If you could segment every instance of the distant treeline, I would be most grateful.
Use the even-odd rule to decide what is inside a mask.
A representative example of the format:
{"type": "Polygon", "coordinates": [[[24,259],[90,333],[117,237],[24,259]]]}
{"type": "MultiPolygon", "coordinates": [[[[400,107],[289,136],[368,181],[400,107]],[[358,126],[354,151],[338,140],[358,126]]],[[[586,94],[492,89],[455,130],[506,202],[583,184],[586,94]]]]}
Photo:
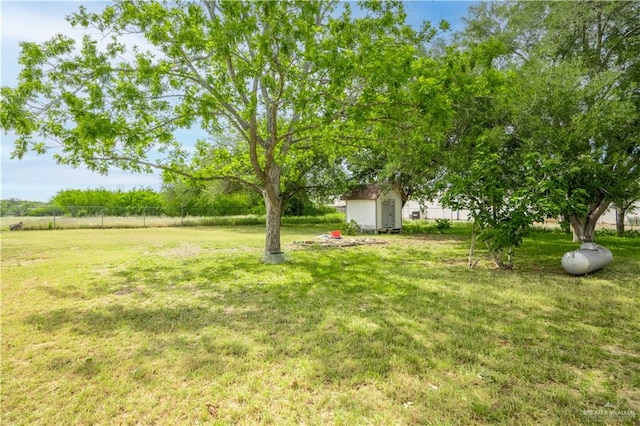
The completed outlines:
{"type": "MultiPolygon", "coordinates": [[[[160,193],[149,188],[134,189],[127,191],[114,191],[101,188],[80,190],[76,189],[67,189],[59,191],[49,202],[27,201],[14,198],[0,201],[0,215],[5,216],[47,216],[62,215],[76,217],[99,215],[118,216],[214,216],[228,216],[254,214],[263,215],[265,211],[264,202],[260,196],[250,191],[222,189],[214,186],[194,188],[165,185],[160,193]]],[[[286,216],[309,216],[320,215],[330,212],[331,208],[315,205],[304,193],[290,200],[285,210],[286,216]]]]}
{"type": "Polygon", "coordinates": [[[133,189],[129,191],[112,191],[102,188],[82,190],[72,189],[59,191],[51,200],[51,204],[64,214],[78,217],[102,214],[110,216],[138,216],[153,211],[153,215],[164,215],[164,204],[162,195],[150,189],[133,189]]]}
{"type": "Polygon", "coordinates": [[[53,206],[49,206],[47,203],[36,201],[28,201],[15,198],[7,199],[0,200],[0,215],[5,216],[47,216],[50,214],[41,214],[40,208],[41,209],[53,210],[53,206]]]}
{"type": "Polygon", "coordinates": [[[164,203],[162,195],[150,189],[135,189],[128,191],[112,191],[102,188],[82,190],[72,189],[61,190],[48,202],[26,201],[14,198],[0,201],[1,211],[2,216],[42,216],[65,215],[77,217],[101,214],[113,216],[127,216],[144,214],[146,209],[155,214],[165,215],[164,203]]]}

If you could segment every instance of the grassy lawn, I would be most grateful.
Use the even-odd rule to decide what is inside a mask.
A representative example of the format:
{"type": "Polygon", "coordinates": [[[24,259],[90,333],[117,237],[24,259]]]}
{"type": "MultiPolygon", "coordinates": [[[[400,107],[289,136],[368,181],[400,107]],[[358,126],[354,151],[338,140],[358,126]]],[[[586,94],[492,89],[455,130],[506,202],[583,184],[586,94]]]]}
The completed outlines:
{"type": "MultiPolygon", "coordinates": [[[[598,241],[612,250],[615,260],[608,268],[585,277],[569,277],[560,268],[560,256],[575,247],[565,234],[537,233],[517,253],[515,271],[495,271],[489,262],[482,262],[472,271],[466,265],[469,231],[452,229],[448,234],[379,236],[389,244],[336,249],[287,250],[291,262],[277,266],[262,265],[263,227],[81,230],[3,232],[2,243],[2,424],[312,424],[378,425],[403,424],[638,424],[640,417],[640,239],[604,237],[598,241]]],[[[331,229],[321,225],[283,228],[283,243],[307,239],[331,229]]]]}

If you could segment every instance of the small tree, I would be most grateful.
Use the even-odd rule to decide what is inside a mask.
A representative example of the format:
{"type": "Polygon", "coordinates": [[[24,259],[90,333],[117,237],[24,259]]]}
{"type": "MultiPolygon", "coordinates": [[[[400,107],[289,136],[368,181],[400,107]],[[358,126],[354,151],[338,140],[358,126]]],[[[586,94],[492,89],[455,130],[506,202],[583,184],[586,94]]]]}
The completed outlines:
{"type": "MultiPolygon", "coordinates": [[[[539,158],[531,154],[519,152],[517,148],[509,148],[508,137],[502,129],[497,129],[480,137],[467,158],[458,158],[455,166],[450,167],[446,178],[447,188],[442,194],[442,203],[455,209],[468,209],[474,221],[473,239],[476,235],[484,242],[494,264],[500,269],[509,269],[513,267],[514,249],[520,246],[534,222],[542,220],[549,210],[549,206],[539,202],[543,199],[544,185],[533,191],[530,185],[537,185],[537,177],[541,175],[539,167],[539,158]]],[[[475,245],[475,241],[471,241],[470,266],[475,245]]]]}
{"type": "Polygon", "coordinates": [[[452,208],[469,210],[474,222],[474,230],[471,246],[470,265],[474,265],[472,258],[476,235],[484,242],[495,265],[500,268],[512,268],[514,249],[521,245],[532,224],[556,210],[553,203],[555,199],[554,191],[545,177],[556,164],[533,149],[531,141],[522,138],[515,132],[511,102],[514,93],[511,89],[519,77],[514,73],[498,69],[493,60],[505,51],[500,42],[488,41],[463,52],[452,50],[443,58],[443,63],[449,68],[447,85],[454,107],[453,124],[441,147],[444,153],[443,168],[438,177],[436,189],[440,191],[442,203],[452,208]]]}

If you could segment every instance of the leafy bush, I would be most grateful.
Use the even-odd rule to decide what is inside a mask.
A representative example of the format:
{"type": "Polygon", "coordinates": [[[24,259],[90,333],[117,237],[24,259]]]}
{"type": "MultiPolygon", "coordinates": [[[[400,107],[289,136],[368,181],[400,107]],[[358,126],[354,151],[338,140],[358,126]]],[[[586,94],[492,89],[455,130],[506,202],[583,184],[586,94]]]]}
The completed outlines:
{"type": "Polygon", "coordinates": [[[341,229],[342,234],[347,235],[356,235],[360,233],[361,233],[361,229],[359,225],[353,220],[349,221],[351,222],[346,223],[346,222],[342,224],[341,229]]]}
{"type": "Polygon", "coordinates": [[[264,214],[264,204],[256,200],[252,193],[246,192],[237,192],[229,194],[223,193],[217,194],[211,201],[212,206],[211,206],[209,211],[216,216],[224,216],[245,215],[246,213],[255,211],[259,214],[264,214]],[[256,208],[261,208],[262,208],[256,211],[256,208]]]}
{"type": "Polygon", "coordinates": [[[319,205],[313,202],[306,193],[302,192],[303,193],[298,193],[286,203],[284,213],[287,217],[296,216],[322,216],[331,213],[337,213],[334,207],[319,205]]]}
{"type": "Polygon", "coordinates": [[[28,211],[28,216],[37,217],[49,216],[53,216],[60,215],[60,211],[54,206],[43,206],[41,207],[37,207],[32,209],[28,211]]]}
{"type": "Polygon", "coordinates": [[[46,216],[52,214],[47,214],[48,212],[39,210],[43,207],[46,211],[47,207],[45,203],[37,201],[31,201],[14,198],[0,200],[0,216],[46,216]],[[33,211],[39,211],[38,214],[34,214],[33,211]]]}
{"type": "Polygon", "coordinates": [[[436,228],[438,231],[442,233],[451,228],[451,221],[448,219],[435,219],[436,224],[436,228]]]}
{"type": "Polygon", "coordinates": [[[68,189],[59,191],[52,199],[52,204],[64,213],[69,213],[75,217],[82,217],[101,214],[112,216],[125,216],[150,214],[151,211],[159,212],[155,214],[164,214],[161,196],[150,188],[134,189],[126,192],[120,191],[111,191],[104,188],[82,190],[68,189]]]}

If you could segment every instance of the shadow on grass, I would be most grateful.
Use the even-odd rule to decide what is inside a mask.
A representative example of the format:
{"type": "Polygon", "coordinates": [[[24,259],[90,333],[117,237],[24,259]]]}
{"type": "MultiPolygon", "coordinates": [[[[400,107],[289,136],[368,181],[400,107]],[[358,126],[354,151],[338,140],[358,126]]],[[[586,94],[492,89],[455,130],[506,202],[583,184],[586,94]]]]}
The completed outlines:
{"type": "MultiPolygon", "coordinates": [[[[444,266],[428,268],[414,258],[433,259],[435,255],[425,248],[411,247],[412,260],[388,253],[397,250],[358,248],[347,250],[295,252],[290,263],[276,267],[263,265],[252,252],[179,260],[156,259],[145,266],[133,265],[111,273],[95,296],[110,301],[106,304],[54,310],[30,316],[26,322],[49,334],[65,328],[78,335],[104,338],[141,333],[141,345],[134,336],[131,343],[141,360],[161,360],[171,353],[179,353],[180,362],[174,366],[186,376],[232,374],[237,381],[259,369],[268,370],[292,363],[310,362],[303,378],[311,387],[334,386],[353,388],[373,380],[385,380],[398,373],[466,390],[469,396],[467,421],[505,421],[519,415],[534,420],[536,410],[555,406],[557,419],[567,407],[601,406],[613,400],[626,407],[615,388],[631,388],[640,378],[624,365],[635,364],[640,336],[632,318],[640,313],[625,289],[597,291],[589,281],[574,289],[564,276],[549,273],[558,282],[531,283],[532,274],[503,274],[444,266]],[[605,369],[617,378],[604,380],[586,392],[583,380],[589,369],[605,369]],[[603,348],[604,343],[624,348],[623,355],[613,355],[603,348]],[[530,408],[512,403],[527,396],[530,408]],[[478,387],[493,399],[473,395],[478,387]],[[558,405],[559,395],[564,395],[564,408],[558,405]]],[[[405,389],[397,382],[394,392],[410,395],[415,401],[428,400],[427,389],[405,389]]],[[[97,369],[89,362],[82,371],[86,375],[97,369]]]]}

